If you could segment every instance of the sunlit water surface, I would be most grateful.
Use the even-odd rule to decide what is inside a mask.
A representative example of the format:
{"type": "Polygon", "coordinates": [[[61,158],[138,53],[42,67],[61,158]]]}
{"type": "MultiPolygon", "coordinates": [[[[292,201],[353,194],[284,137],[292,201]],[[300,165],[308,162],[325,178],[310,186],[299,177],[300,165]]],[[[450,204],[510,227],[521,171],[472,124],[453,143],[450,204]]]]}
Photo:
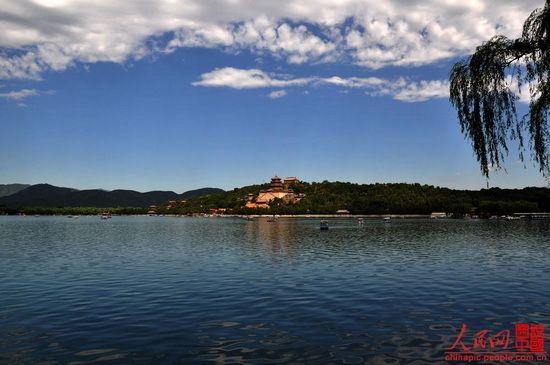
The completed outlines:
{"type": "Polygon", "coordinates": [[[74,220],[63,217],[0,217],[0,364],[76,364],[89,363],[126,364],[172,363],[315,364],[446,364],[444,350],[454,342],[463,322],[473,332],[485,329],[494,332],[512,328],[515,323],[550,323],[550,221],[394,220],[390,225],[368,218],[361,226],[356,219],[331,219],[329,231],[319,231],[317,219],[295,218],[269,222],[260,218],[250,222],[235,218],[119,217],[103,220],[91,216],[74,220]]]}

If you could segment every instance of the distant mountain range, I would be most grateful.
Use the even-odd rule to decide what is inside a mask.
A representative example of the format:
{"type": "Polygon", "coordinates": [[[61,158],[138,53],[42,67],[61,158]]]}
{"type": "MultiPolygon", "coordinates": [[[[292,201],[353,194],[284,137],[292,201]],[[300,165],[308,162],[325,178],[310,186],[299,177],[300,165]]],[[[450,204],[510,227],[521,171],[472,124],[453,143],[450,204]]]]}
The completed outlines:
{"type": "Polygon", "coordinates": [[[79,190],[71,188],[59,187],[48,184],[27,185],[23,184],[9,184],[5,185],[0,185],[0,205],[16,208],[23,206],[60,207],[148,207],[152,205],[159,205],[171,200],[185,199],[195,197],[223,192],[224,190],[216,188],[205,188],[189,191],[179,194],[172,191],[152,191],[143,193],[131,190],[119,190],[107,191],[99,189],[85,190],[79,190]]]}
{"type": "Polygon", "coordinates": [[[8,184],[6,185],[0,184],[0,197],[2,197],[12,195],[31,186],[32,185],[24,184],[8,184]]]}

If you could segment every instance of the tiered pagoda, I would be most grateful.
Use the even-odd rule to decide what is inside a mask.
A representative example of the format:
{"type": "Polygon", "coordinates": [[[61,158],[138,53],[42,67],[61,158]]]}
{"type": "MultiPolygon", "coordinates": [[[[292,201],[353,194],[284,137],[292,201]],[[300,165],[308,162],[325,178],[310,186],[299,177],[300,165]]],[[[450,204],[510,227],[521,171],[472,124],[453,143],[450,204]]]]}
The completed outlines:
{"type": "Polygon", "coordinates": [[[271,180],[270,186],[268,190],[266,191],[271,192],[280,192],[285,191],[283,184],[281,180],[278,176],[274,176],[271,180]]]}

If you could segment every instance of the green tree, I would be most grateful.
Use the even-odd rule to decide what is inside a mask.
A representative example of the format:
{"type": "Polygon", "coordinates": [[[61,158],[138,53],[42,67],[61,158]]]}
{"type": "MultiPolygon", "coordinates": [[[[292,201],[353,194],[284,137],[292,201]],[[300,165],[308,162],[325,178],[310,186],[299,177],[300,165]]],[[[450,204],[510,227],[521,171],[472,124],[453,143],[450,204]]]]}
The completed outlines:
{"type": "Polygon", "coordinates": [[[524,23],[522,35],[517,39],[510,39],[499,35],[478,47],[470,57],[455,64],[450,73],[450,101],[457,110],[462,132],[472,142],[472,146],[484,175],[489,177],[490,165],[499,169],[508,152],[507,141],[518,140],[520,148],[519,154],[522,161],[525,148],[523,136],[527,130],[529,137],[529,148],[542,174],[550,174],[550,167],[548,117],[550,105],[550,0],[547,0],[543,8],[534,10],[524,23]],[[518,119],[516,109],[517,96],[512,90],[513,75],[521,91],[525,91],[527,85],[530,98],[529,112],[518,119]]]}
{"type": "Polygon", "coordinates": [[[458,203],[450,206],[450,212],[452,212],[454,218],[462,218],[467,214],[471,213],[471,212],[473,208],[471,204],[467,203],[458,203]]]}

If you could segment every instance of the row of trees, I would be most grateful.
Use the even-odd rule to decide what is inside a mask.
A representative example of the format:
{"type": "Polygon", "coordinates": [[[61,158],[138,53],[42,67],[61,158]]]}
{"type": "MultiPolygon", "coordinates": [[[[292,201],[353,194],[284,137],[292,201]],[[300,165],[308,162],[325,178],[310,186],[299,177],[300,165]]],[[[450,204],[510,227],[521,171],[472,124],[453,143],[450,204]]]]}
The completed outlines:
{"type": "Polygon", "coordinates": [[[145,214],[148,210],[147,208],[131,207],[104,208],[92,207],[30,207],[28,206],[17,208],[8,207],[4,206],[0,206],[0,215],[4,214],[11,215],[21,214],[30,215],[96,215],[107,212],[120,215],[134,215],[145,214]]]}

